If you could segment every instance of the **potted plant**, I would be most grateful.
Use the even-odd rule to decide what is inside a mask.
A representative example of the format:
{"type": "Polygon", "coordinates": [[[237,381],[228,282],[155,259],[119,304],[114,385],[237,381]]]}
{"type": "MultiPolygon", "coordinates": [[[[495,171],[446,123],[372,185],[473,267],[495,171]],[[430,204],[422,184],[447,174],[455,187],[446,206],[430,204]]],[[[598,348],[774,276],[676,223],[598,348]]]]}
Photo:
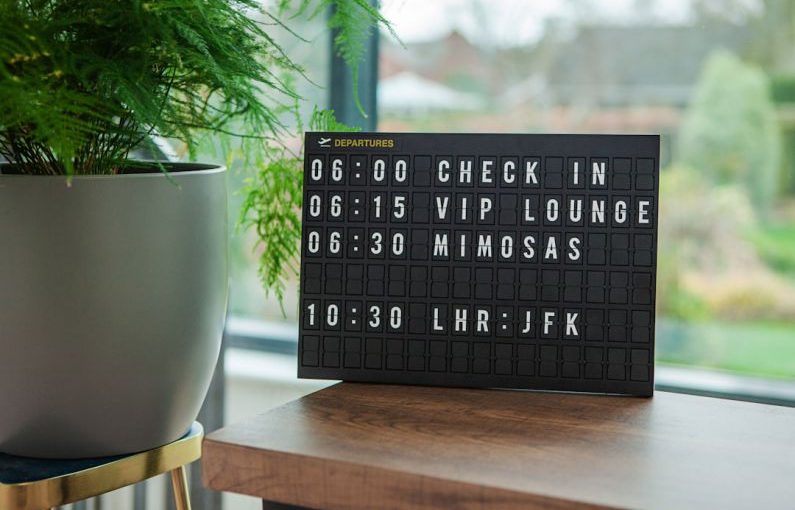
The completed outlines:
{"type": "MultiPolygon", "coordinates": [[[[277,14],[265,13],[255,0],[193,0],[109,2],[105,0],[0,0],[0,154],[7,161],[0,170],[0,451],[24,456],[93,457],[144,450],[172,441],[185,432],[197,414],[207,390],[219,350],[227,300],[226,173],[223,167],[193,163],[166,163],[132,160],[131,155],[155,135],[177,139],[195,156],[201,134],[220,133],[246,140],[237,152],[255,169],[251,192],[261,192],[256,183],[284,180],[296,161],[278,141],[290,133],[283,116],[298,112],[298,97],[287,76],[302,72],[284,53],[270,33],[289,3],[281,0],[277,14]]],[[[336,45],[350,63],[355,62],[363,31],[382,19],[366,0],[322,0],[319,7],[336,6],[331,23],[341,30],[336,45]]],[[[289,211],[300,206],[300,194],[282,194],[278,206],[251,197],[246,214],[259,219],[267,217],[271,207],[289,211]]],[[[267,244],[287,252],[294,249],[298,225],[284,223],[277,239],[267,237],[268,221],[255,221],[267,244]]],[[[282,258],[263,271],[275,275],[286,268],[282,258]]],[[[311,15],[307,2],[301,2],[297,13],[311,15]]]]}

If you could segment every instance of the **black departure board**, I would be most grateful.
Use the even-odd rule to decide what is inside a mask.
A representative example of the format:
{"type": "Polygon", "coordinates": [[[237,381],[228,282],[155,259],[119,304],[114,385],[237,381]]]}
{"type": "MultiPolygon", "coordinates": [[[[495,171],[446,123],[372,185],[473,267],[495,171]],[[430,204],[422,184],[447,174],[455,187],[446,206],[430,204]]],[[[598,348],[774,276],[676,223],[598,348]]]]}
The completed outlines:
{"type": "Polygon", "coordinates": [[[583,135],[343,133],[306,133],[300,304],[299,377],[356,381],[478,387],[497,387],[651,395],[653,390],[659,150],[659,135],[583,135]]]}

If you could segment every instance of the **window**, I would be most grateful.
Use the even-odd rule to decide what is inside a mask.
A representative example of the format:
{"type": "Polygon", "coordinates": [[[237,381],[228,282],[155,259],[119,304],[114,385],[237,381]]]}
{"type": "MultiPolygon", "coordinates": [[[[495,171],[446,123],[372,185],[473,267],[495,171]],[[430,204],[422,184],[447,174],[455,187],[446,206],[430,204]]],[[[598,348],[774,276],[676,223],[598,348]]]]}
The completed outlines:
{"type": "MultiPolygon", "coordinates": [[[[257,274],[258,261],[255,232],[237,227],[243,198],[241,190],[248,175],[245,171],[229,172],[229,224],[230,246],[230,299],[229,310],[231,315],[281,322],[297,322],[298,301],[297,278],[288,280],[283,313],[275,296],[265,293],[257,274]]],[[[330,39],[323,12],[309,19],[309,14],[305,13],[299,16],[289,17],[288,28],[299,35],[303,40],[274,25],[269,30],[292,60],[304,68],[306,77],[295,77],[296,92],[303,98],[302,105],[303,118],[309,118],[315,105],[323,108],[327,107],[328,90],[326,86],[329,80],[330,64],[330,39]]],[[[291,146],[300,147],[301,140],[287,141],[291,146]]],[[[284,122],[291,126],[296,123],[292,118],[285,118],[284,122]]],[[[273,23],[269,19],[262,22],[273,23]]]]}
{"type": "Polygon", "coordinates": [[[658,283],[657,361],[662,364],[695,366],[774,378],[795,379],[795,65],[791,55],[795,42],[795,6],[787,0],[712,2],[704,0],[651,0],[544,2],[465,0],[396,0],[384,2],[384,13],[393,23],[406,48],[384,33],[381,40],[378,93],[379,131],[397,131],[662,133],[663,139],[658,283]]]}
{"type": "MultiPolygon", "coordinates": [[[[692,366],[787,380],[795,380],[795,69],[790,52],[795,43],[795,8],[785,0],[734,0],[729,8],[723,3],[700,0],[655,0],[526,2],[517,0],[442,0],[431,3],[415,0],[387,0],[381,5],[406,47],[384,32],[380,36],[377,126],[381,131],[573,132],[658,133],[663,134],[658,292],[657,361],[664,365],[692,366]]],[[[257,276],[252,233],[235,232],[232,241],[231,312],[236,316],[294,323],[297,318],[297,281],[288,290],[284,317],[274,297],[265,298],[257,276]]],[[[301,85],[308,104],[327,104],[331,67],[328,34],[321,18],[293,27],[312,44],[292,40],[291,55],[304,65],[312,82],[301,85]]],[[[231,185],[231,205],[239,206],[238,183],[231,185]]],[[[371,94],[367,82],[360,83],[361,95],[371,94]]]]}

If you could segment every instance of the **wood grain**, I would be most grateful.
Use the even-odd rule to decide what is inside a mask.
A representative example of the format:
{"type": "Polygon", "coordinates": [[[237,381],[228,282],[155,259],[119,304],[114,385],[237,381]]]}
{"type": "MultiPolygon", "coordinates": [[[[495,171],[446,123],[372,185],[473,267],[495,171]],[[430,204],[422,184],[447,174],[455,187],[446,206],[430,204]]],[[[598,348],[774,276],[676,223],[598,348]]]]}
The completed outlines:
{"type": "Polygon", "coordinates": [[[497,390],[479,390],[342,383],[300,399],[246,422],[214,432],[205,440],[203,457],[204,483],[212,489],[247,494],[282,503],[322,509],[411,509],[644,508],[793,508],[795,504],[795,409],[657,392],[653,399],[497,390]]]}

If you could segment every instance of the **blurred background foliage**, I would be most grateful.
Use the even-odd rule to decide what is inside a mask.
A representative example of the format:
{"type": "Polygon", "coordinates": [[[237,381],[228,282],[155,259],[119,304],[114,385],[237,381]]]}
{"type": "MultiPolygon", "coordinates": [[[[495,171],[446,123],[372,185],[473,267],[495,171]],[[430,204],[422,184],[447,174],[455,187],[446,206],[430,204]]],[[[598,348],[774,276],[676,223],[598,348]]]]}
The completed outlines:
{"type": "Polygon", "coordinates": [[[757,66],[749,65],[730,52],[718,50],[707,59],[682,123],[679,134],[679,159],[708,178],[715,185],[737,184],[745,188],[758,213],[766,214],[773,204],[777,191],[781,148],[779,127],[767,77],[757,66]]]}
{"type": "Polygon", "coordinates": [[[405,0],[386,3],[385,13],[406,43],[407,52],[385,41],[381,53],[381,128],[385,130],[662,133],[657,301],[657,361],[795,379],[795,2],[788,0],[572,0],[532,6],[515,1],[442,0],[426,17],[451,19],[442,28],[409,19],[408,11],[420,2],[405,0]]]}

